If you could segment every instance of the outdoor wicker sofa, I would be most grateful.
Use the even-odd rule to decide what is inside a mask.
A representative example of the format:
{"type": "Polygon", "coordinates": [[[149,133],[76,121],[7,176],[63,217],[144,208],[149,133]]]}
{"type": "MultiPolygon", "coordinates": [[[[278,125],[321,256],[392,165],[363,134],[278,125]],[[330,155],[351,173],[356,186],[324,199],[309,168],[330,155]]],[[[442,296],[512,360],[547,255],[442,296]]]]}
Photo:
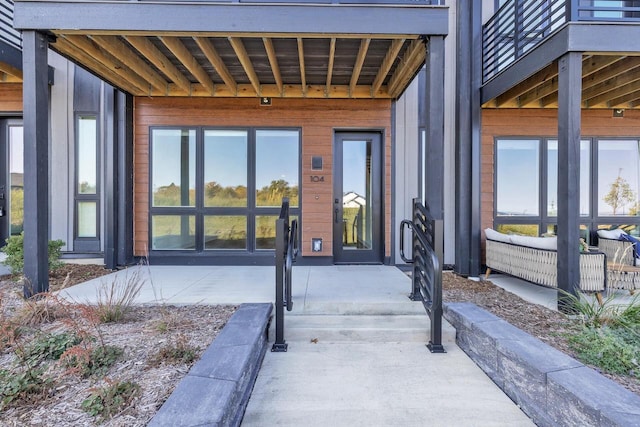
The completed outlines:
{"type": "MultiPolygon", "coordinates": [[[[549,237],[541,238],[525,236],[506,235],[491,229],[486,229],[486,260],[487,272],[485,278],[488,278],[492,270],[511,275],[535,284],[553,288],[557,288],[557,241],[555,237],[549,237]]],[[[607,278],[606,271],[606,254],[599,251],[580,252],[580,289],[584,292],[595,292],[600,300],[600,292],[605,291],[607,278]]],[[[578,250],[578,243],[575,248],[578,250]]]]}
{"type": "Polygon", "coordinates": [[[598,230],[598,246],[599,250],[605,253],[607,257],[608,281],[611,288],[624,290],[628,290],[631,294],[640,289],[640,261],[636,256],[635,243],[625,240],[619,240],[621,234],[625,234],[625,232],[619,229],[617,230],[598,230]]]}

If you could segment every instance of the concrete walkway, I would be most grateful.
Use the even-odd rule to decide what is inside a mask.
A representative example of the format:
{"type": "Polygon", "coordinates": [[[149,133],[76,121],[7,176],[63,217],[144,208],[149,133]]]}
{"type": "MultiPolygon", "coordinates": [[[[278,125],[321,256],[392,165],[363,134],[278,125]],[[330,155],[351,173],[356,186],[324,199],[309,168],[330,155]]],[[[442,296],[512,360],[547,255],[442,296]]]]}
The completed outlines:
{"type": "MultiPolygon", "coordinates": [[[[445,321],[443,331],[446,354],[431,354],[427,348],[429,324],[422,305],[409,300],[410,278],[393,266],[347,266],[311,267],[295,266],[293,276],[294,310],[286,315],[285,337],[290,347],[286,353],[267,353],[246,411],[243,425],[336,426],[410,426],[414,425],[499,426],[529,426],[533,424],[520,410],[455,344],[455,330],[445,321]]],[[[274,298],[274,267],[197,267],[153,266],[132,268],[67,289],[61,294],[80,302],[96,301],[96,288],[115,280],[125,283],[137,276],[145,281],[138,303],[192,304],[197,303],[238,304],[244,302],[272,302],[274,298]]],[[[269,337],[272,342],[275,335],[272,330],[269,337]]]]}

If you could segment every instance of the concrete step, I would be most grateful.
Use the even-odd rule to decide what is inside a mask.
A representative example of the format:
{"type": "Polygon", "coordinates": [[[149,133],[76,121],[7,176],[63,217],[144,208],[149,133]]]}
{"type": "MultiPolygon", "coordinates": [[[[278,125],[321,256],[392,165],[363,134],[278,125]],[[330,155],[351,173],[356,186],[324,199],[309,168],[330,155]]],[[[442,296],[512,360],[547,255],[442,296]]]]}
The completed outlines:
{"type": "MultiPolygon", "coordinates": [[[[287,313],[285,317],[285,340],[289,342],[346,342],[427,342],[430,329],[429,320],[426,314],[420,315],[355,315],[351,316],[335,315],[298,315],[287,313]]],[[[271,322],[270,338],[275,339],[275,321],[271,322]]]]}

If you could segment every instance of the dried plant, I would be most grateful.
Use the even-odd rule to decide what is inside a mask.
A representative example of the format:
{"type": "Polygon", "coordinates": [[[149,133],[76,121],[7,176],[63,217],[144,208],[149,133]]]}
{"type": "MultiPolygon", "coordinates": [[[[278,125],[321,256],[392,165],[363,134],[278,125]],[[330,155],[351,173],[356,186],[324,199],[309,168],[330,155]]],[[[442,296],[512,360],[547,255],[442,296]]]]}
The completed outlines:
{"type": "Polygon", "coordinates": [[[130,310],[139,294],[145,282],[141,268],[134,268],[126,269],[124,273],[124,278],[121,276],[115,276],[114,280],[108,281],[103,280],[97,290],[97,298],[96,309],[99,319],[104,323],[121,321],[130,310]]]}

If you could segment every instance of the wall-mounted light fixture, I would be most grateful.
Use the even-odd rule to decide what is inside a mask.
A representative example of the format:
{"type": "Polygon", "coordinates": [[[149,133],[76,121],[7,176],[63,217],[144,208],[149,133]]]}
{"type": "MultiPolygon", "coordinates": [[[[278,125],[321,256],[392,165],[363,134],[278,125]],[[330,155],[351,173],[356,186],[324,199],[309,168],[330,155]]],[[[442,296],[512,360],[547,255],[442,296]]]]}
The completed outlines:
{"type": "Polygon", "coordinates": [[[263,106],[270,106],[272,103],[271,97],[261,97],[260,100],[260,105],[263,106]]]}
{"type": "Polygon", "coordinates": [[[624,109],[613,109],[613,117],[615,118],[619,118],[624,117],[624,109]]]}
{"type": "Polygon", "coordinates": [[[322,252],[322,238],[312,238],[312,252],[322,252]]]}

